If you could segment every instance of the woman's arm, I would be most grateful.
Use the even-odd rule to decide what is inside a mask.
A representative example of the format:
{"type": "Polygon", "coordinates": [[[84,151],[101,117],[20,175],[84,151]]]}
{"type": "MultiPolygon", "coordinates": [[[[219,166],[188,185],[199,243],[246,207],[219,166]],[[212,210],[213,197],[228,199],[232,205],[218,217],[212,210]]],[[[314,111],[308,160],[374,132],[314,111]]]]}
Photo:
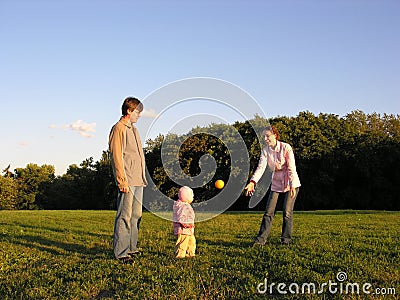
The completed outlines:
{"type": "Polygon", "coordinates": [[[257,183],[260,179],[264,173],[267,166],[268,160],[265,149],[263,149],[261,153],[261,154],[258,165],[249,183],[245,188],[246,192],[246,196],[251,196],[255,189],[255,187],[257,183]]]}

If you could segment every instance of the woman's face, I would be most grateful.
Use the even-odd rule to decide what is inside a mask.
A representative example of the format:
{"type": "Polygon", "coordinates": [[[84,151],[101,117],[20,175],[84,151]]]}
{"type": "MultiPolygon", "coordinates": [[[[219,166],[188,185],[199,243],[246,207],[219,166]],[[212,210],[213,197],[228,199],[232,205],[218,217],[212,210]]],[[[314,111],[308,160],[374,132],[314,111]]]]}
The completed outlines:
{"type": "Polygon", "coordinates": [[[271,131],[270,130],[266,130],[264,136],[266,142],[270,147],[274,147],[275,146],[277,142],[275,134],[271,131]]]}

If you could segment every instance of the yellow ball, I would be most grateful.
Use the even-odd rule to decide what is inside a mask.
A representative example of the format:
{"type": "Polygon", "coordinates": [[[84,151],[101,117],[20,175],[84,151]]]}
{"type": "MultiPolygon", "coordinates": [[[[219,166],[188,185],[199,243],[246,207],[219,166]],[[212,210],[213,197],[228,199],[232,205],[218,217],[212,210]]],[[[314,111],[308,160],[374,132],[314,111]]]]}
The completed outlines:
{"type": "Polygon", "coordinates": [[[223,180],[217,180],[215,183],[215,187],[218,189],[222,189],[224,186],[225,185],[223,180]]]}

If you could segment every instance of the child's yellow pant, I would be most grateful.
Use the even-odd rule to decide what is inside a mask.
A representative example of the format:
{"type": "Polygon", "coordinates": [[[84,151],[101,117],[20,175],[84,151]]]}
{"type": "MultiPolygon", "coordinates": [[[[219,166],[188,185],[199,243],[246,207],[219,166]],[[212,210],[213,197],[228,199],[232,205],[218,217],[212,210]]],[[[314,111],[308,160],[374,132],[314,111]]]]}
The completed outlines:
{"type": "Polygon", "coordinates": [[[195,256],[196,242],[195,236],[194,235],[190,235],[178,234],[176,243],[175,248],[175,257],[178,258],[191,257],[195,256]]]}

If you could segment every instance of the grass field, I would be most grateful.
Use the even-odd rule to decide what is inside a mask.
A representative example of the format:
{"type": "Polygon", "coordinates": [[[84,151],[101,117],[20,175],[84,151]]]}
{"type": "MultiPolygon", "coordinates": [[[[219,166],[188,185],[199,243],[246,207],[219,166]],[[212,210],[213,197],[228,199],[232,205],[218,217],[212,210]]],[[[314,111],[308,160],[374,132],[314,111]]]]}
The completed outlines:
{"type": "Polygon", "coordinates": [[[293,242],[288,248],[279,245],[281,214],[277,214],[267,245],[261,248],[251,248],[252,242],[261,222],[262,212],[225,213],[213,219],[196,224],[197,256],[191,259],[176,260],[173,256],[174,241],[171,222],[144,212],[140,235],[140,246],[143,252],[132,265],[121,264],[112,258],[112,233],[115,211],[0,211],[0,299],[272,299],[397,299],[400,292],[400,265],[399,260],[400,238],[400,212],[357,212],[353,211],[295,212],[293,242]],[[316,288],[316,292],[311,291],[312,283],[316,288]],[[359,285],[359,296],[354,292],[359,285]]]}

